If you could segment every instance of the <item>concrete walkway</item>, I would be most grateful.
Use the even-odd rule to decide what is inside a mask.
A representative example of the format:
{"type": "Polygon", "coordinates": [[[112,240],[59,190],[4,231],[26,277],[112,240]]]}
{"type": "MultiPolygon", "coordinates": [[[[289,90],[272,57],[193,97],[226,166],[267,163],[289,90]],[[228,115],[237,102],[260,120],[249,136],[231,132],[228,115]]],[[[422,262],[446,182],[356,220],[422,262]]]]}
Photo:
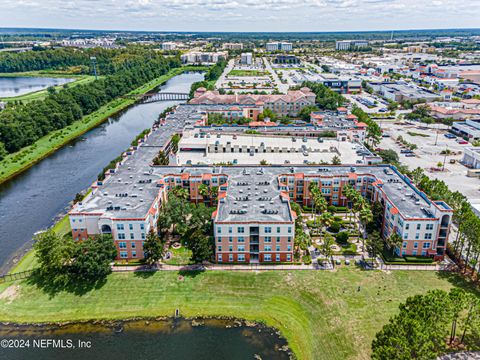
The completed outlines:
{"type": "Polygon", "coordinates": [[[112,266],[112,272],[146,271],[204,271],[209,270],[222,271],[256,271],[279,270],[319,270],[321,268],[314,264],[308,265],[281,265],[249,264],[237,264],[233,265],[219,264],[197,265],[177,265],[159,264],[152,267],[144,265],[134,266],[112,266]]]}

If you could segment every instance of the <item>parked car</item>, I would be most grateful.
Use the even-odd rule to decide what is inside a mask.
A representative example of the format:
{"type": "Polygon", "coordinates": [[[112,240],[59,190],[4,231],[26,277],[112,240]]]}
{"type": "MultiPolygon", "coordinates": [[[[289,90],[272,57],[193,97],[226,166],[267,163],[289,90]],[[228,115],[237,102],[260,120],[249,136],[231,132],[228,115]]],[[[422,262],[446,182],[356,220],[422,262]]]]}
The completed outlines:
{"type": "Polygon", "coordinates": [[[451,139],[455,139],[456,137],[456,136],[450,133],[448,133],[444,134],[445,137],[451,139]]]}
{"type": "Polygon", "coordinates": [[[464,145],[469,144],[469,142],[463,139],[461,139],[457,140],[457,143],[460,144],[464,145]]]}
{"type": "Polygon", "coordinates": [[[413,157],[417,156],[413,153],[408,153],[404,155],[407,157],[413,157]]]}
{"type": "Polygon", "coordinates": [[[401,148],[400,153],[405,154],[413,153],[413,151],[409,149],[402,149],[401,148]]]}

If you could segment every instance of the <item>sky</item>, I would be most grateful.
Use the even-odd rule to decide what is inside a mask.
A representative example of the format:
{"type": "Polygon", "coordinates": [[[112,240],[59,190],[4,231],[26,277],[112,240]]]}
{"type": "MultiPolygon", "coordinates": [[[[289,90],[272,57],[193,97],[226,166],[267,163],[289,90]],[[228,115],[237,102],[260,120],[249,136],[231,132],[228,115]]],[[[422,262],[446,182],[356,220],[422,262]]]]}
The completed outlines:
{"type": "Polygon", "coordinates": [[[244,32],[267,31],[279,32],[286,31],[351,31],[454,28],[480,28],[480,0],[283,0],[85,0],[0,0],[0,27],[23,27],[118,30],[161,31],[240,31],[244,32]]]}

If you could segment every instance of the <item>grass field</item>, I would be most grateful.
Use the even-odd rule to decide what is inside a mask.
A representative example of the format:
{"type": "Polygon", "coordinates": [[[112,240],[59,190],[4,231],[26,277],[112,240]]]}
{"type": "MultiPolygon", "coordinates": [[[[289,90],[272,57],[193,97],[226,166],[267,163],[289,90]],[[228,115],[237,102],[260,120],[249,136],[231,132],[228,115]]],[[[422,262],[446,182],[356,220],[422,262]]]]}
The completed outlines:
{"type": "MultiPolygon", "coordinates": [[[[17,101],[21,101],[25,103],[36,100],[41,100],[48,96],[48,89],[44,89],[38,91],[27,93],[26,94],[13,97],[0,98],[0,101],[8,102],[17,101]]],[[[62,77],[69,78],[73,78],[76,80],[67,84],[69,87],[73,87],[79,85],[88,83],[94,81],[95,77],[94,76],[82,75],[75,76],[69,75],[60,76],[62,77]]],[[[30,73],[12,73],[18,76],[25,76],[29,77],[34,75],[30,73]]],[[[54,87],[58,91],[62,90],[64,85],[59,85],[54,87]]],[[[44,73],[43,77],[48,77],[44,73]]],[[[4,77],[1,73],[0,77],[4,77]]],[[[61,77],[57,76],[51,76],[53,77],[61,77]]]]}
{"type": "MultiPolygon", "coordinates": [[[[183,279],[175,272],[139,273],[118,273],[110,275],[104,285],[76,296],[73,292],[47,293],[26,281],[19,282],[15,291],[11,291],[9,296],[0,296],[0,321],[31,323],[96,319],[117,319],[138,317],[172,316],[177,307],[183,317],[208,316],[226,316],[261,321],[280,330],[299,359],[369,359],[370,344],[375,334],[398,309],[398,304],[411,295],[424,293],[430,289],[438,288],[447,290],[456,284],[463,286],[461,280],[453,275],[441,275],[434,272],[396,271],[388,274],[380,271],[365,272],[352,267],[340,267],[336,272],[310,271],[232,272],[224,271],[214,271],[202,273],[183,273],[183,279]]],[[[0,292],[10,285],[2,284],[0,292]]]]}
{"type": "Polygon", "coordinates": [[[231,70],[228,74],[228,76],[268,76],[269,74],[269,72],[267,71],[253,70],[231,70]]]}
{"type": "MultiPolygon", "coordinates": [[[[121,110],[134,103],[134,99],[119,98],[110,102],[95,112],[72,124],[62,129],[53,132],[40,139],[32,145],[28,146],[17,152],[9,155],[0,162],[0,184],[20,173],[63,146],[74,139],[102,123],[109,117],[121,110]]],[[[180,74],[185,71],[202,70],[200,67],[188,67],[177,68],[172,70],[168,73],[147,83],[131,92],[130,95],[135,95],[142,94],[164,83],[173,77],[180,74]]]]}

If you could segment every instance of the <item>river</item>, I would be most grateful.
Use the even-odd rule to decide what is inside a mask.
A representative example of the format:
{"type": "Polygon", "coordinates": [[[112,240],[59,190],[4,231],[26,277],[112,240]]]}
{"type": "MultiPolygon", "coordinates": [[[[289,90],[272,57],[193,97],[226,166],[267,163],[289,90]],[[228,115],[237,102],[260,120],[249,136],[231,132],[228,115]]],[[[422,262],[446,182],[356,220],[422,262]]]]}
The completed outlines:
{"type": "Polygon", "coordinates": [[[155,321],[142,320],[120,323],[115,326],[88,323],[67,325],[62,327],[18,327],[10,325],[0,326],[0,336],[2,340],[0,350],[0,359],[2,354],[10,360],[33,359],[37,360],[84,359],[120,360],[127,359],[150,359],[175,360],[191,359],[202,360],[238,360],[269,359],[288,360],[290,355],[285,351],[287,343],[272,329],[261,326],[250,327],[240,322],[212,319],[200,320],[193,327],[191,321],[181,319],[155,321]],[[6,347],[6,344],[14,346],[17,348],[6,347]]]}
{"type": "MultiPolygon", "coordinates": [[[[52,225],[57,215],[65,212],[75,194],[87,188],[107,164],[130,146],[131,141],[143,130],[150,127],[164,109],[180,102],[160,102],[147,104],[137,104],[108,119],[105,123],[90,131],[32,167],[12,180],[0,185],[0,265],[0,273],[3,273],[17,261],[30,245],[33,234],[52,225]]],[[[201,73],[189,73],[177,76],[169,80],[160,90],[172,92],[188,92],[192,83],[204,79],[201,73]]]]}
{"type": "Polygon", "coordinates": [[[32,92],[34,92],[45,89],[51,86],[55,86],[60,85],[74,81],[76,79],[70,78],[59,78],[37,77],[0,77],[0,98],[9,97],[13,97],[23,95],[32,92]]]}

